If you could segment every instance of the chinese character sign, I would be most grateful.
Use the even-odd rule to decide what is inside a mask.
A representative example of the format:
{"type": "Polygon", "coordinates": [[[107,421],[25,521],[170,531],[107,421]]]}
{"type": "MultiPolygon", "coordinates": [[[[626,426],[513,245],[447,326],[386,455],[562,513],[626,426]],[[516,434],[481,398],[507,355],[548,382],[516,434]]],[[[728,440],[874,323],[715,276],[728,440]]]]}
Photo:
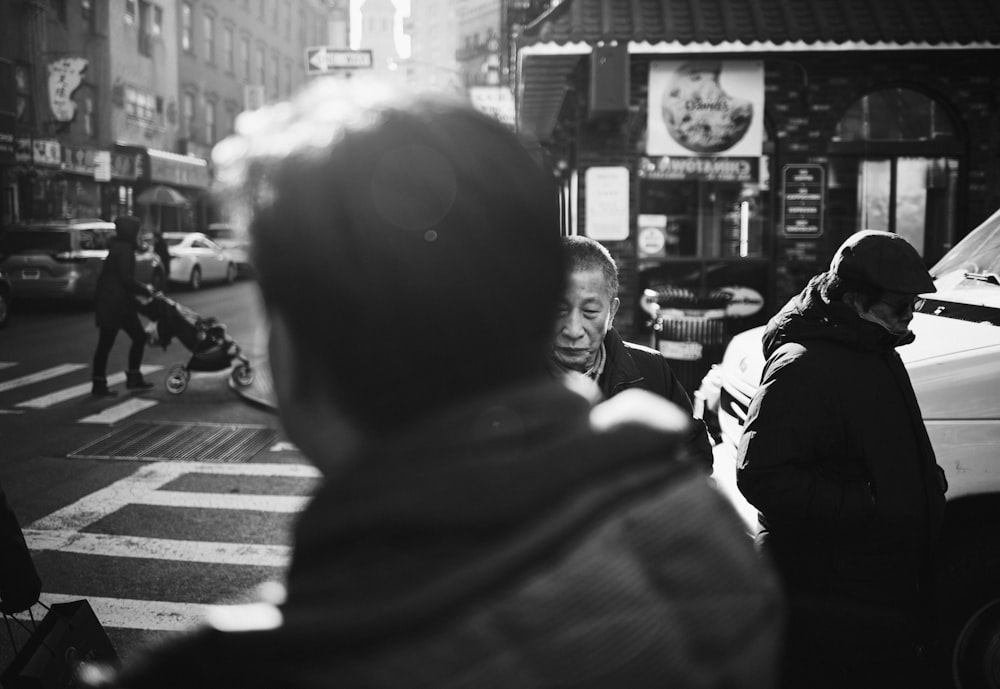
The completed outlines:
{"type": "Polygon", "coordinates": [[[82,75],[88,65],[88,60],[81,58],[61,58],[48,64],[48,84],[50,105],[55,119],[61,122],[71,121],[75,115],[76,105],[72,99],[72,95],[81,83],[82,75]]]}

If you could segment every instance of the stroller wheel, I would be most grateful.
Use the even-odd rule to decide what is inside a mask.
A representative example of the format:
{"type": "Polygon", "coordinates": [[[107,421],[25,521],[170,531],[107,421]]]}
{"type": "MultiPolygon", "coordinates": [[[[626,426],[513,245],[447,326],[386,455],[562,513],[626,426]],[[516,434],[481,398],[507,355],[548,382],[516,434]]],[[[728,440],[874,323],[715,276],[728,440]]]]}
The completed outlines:
{"type": "Polygon", "coordinates": [[[248,363],[241,363],[233,369],[231,376],[233,383],[240,387],[246,387],[252,384],[255,378],[255,372],[248,363]]]}
{"type": "Polygon", "coordinates": [[[165,386],[167,391],[172,394],[178,394],[183,393],[186,389],[191,375],[183,365],[175,365],[170,370],[165,380],[165,386]]]}

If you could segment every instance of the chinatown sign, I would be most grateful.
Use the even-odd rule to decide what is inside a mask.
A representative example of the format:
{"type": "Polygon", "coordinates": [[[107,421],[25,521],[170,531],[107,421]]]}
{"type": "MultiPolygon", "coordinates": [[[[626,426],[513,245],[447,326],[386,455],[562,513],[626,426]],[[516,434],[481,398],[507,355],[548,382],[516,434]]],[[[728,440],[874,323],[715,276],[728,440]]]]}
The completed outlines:
{"type": "Polygon", "coordinates": [[[61,58],[48,64],[48,89],[50,106],[55,120],[61,122],[73,121],[76,111],[76,104],[72,99],[72,95],[80,85],[82,78],[82,74],[88,66],[88,61],[83,58],[61,58]]]}
{"type": "Polygon", "coordinates": [[[688,180],[753,183],[759,181],[760,158],[754,157],[739,158],[733,157],[686,157],[665,156],[657,158],[643,157],[639,160],[637,175],[641,179],[679,181],[688,180]]]}

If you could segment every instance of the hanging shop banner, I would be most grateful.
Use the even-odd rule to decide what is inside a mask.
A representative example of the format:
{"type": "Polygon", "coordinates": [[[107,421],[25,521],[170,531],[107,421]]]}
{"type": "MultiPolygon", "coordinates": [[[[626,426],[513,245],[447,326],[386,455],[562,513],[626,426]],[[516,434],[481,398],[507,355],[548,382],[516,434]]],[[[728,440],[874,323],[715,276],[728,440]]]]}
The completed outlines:
{"type": "Polygon", "coordinates": [[[629,236],[629,202],[630,194],[629,171],[624,167],[590,167],[585,172],[585,235],[596,240],[603,241],[627,240],[629,236]]]}
{"type": "Polygon", "coordinates": [[[684,157],[665,156],[657,158],[643,157],[639,160],[637,173],[640,179],[653,180],[691,180],[721,182],[755,183],[759,181],[760,171],[760,159],[728,157],[724,158],[704,157],[684,157]]]}
{"type": "Polygon", "coordinates": [[[50,106],[56,121],[67,122],[73,120],[76,110],[76,104],[72,99],[72,95],[79,86],[82,79],[82,74],[88,66],[88,60],[81,58],[61,58],[48,64],[48,86],[50,106]]]}
{"type": "Polygon", "coordinates": [[[56,167],[60,167],[62,163],[60,142],[55,140],[35,139],[25,137],[17,139],[17,150],[16,157],[19,162],[30,162],[36,165],[56,167]]]}
{"type": "Polygon", "coordinates": [[[207,161],[204,159],[152,149],[148,149],[149,167],[149,181],[163,183],[186,187],[207,188],[210,183],[210,174],[207,161]]]}
{"type": "Polygon", "coordinates": [[[789,164],[784,166],[782,174],[783,188],[783,206],[781,227],[785,237],[806,238],[817,238],[822,236],[825,189],[825,168],[817,164],[789,164]]]}
{"type": "Polygon", "coordinates": [[[688,156],[757,157],[762,154],[764,101],[764,70],[762,61],[738,61],[701,58],[678,61],[655,61],[650,64],[648,93],[646,154],[651,155],[688,156]]]}

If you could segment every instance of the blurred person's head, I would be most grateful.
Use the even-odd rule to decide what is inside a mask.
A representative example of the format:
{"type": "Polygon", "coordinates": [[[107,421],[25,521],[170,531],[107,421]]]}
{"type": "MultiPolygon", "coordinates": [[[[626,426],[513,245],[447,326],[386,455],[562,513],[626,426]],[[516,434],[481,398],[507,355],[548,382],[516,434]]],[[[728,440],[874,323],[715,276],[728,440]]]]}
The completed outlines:
{"type": "Polygon", "coordinates": [[[114,222],[116,237],[132,243],[136,243],[141,225],[141,221],[138,217],[130,215],[123,215],[115,218],[114,222]]]}
{"type": "Polygon", "coordinates": [[[617,265],[608,250],[598,242],[582,235],[562,238],[563,251],[567,264],[567,285],[559,305],[551,357],[563,368],[581,372],[588,372],[596,363],[605,337],[611,326],[620,304],[618,296],[619,284],[617,265]]]}
{"type": "Polygon", "coordinates": [[[244,115],[238,120],[237,133],[214,149],[221,187],[250,228],[254,264],[271,324],[271,352],[277,397],[285,419],[317,399],[327,399],[365,432],[406,425],[425,413],[466,396],[543,373],[555,311],[565,280],[559,248],[557,198],[551,180],[505,126],[463,103],[428,94],[400,93],[400,89],[362,80],[319,79],[290,100],[244,115]]]}
{"type": "Polygon", "coordinates": [[[843,302],[849,306],[863,319],[877,324],[896,336],[907,335],[913,315],[913,306],[919,294],[937,291],[920,254],[901,236],[884,231],[862,230],[851,235],[839,247],[824,278],[823,293],[826,300],[843,302]]]}

